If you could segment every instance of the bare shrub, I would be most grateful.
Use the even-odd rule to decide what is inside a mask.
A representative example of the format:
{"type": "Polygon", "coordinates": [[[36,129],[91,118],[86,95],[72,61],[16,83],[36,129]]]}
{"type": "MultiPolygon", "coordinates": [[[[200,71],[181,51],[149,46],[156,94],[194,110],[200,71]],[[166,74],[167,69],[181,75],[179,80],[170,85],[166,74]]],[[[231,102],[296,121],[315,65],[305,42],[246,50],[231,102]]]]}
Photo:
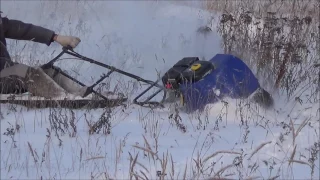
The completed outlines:
{"type": "Polygon", "coordinates": [[[57,137],[59,141],[59,145],[62,145],[62,141],[60,138],[60,136],[62,136],[68,133],[69,137],[75,137],[77,133],[77,127],[75,121],[75,114],[73,110],[72,109],[54,108],[50,108],[49,111],[50,111],[49,115],[49,119],[50,125],[51,130],[55,132],[55,136],[57,137]]]}
{"type": "Polygon", "coordinates": [[[14,126],[10,124],[10,128],[8,128],[7,127],[6,132],[2,133],[4,134],[2,135],[9,136],[13,144],[13,148],[16,148],[17,147],[15,137],[16,133],[19,132],[19,127],[21,126],[18,126],[14,127],[14,126]]]}
{"type": "Polygon", "coordinates": [[[187,131],[186,126],[182,123],[182,119],[179,114],[179,110],[177,109],[175,109],[175,113],[169,115],[169,120],[173,120],[178,129],[184,133],[187,131]]]}
{"type": "Polygon", "coordinates": [[[89,127],[89,133],[90,135],[95,134],[93,133],[99,134],[102,129],[103,133],[104,134],[106,135],[111,133],[111,120],[110,122],[111,116],[111,112],[112,112],[110,108],[107,108],[101,115],[98,121],[94,122],[95,123],[89,122],[87,119],[87,123],[89,127]]]}
{"type": "Polygon", "coordinates": [[[243,59],[256,73],[261,80],[264,87],[271,89],[283,89],[289,97],[293,96],[299,85],[304,83],[314,87],[315,75],[317,71],[312,65],[319,60],[319,51],[315,50],[319,47],[319,1],[309,0],[311,1],[282,1],[278,0],[270,1],[262,1],[242,0],[240,1],[206,1],[207,9],[217,12],[221,12],[220,23],[218,23],[217,28],[223,39],[222,45],[225,53],[233,54],[243,59]]]}

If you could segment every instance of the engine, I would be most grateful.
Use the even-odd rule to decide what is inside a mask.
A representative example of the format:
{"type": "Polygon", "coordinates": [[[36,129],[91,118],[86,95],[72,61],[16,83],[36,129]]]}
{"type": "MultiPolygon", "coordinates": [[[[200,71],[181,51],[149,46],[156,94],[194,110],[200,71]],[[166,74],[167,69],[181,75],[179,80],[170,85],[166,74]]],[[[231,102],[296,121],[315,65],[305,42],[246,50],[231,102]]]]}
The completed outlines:
{"type": "Polygon", "coordinates": [[[197,57],[185,57],[179,61],[171,68],[166,72],[162,78],[162,81],[167,90],[171,90],[178,91],[181,84],[198,82],[211,72],[214,68],[213,64],[209,61],[202,61],[197,57]]]}

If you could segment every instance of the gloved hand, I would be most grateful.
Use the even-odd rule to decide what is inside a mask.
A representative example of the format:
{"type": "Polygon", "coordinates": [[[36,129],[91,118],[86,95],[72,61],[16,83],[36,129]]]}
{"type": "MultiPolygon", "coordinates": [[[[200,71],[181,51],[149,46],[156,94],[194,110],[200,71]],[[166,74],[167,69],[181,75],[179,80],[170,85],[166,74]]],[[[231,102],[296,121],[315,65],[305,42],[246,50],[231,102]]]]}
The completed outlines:
{"type": "Polygon", "coordinates": [[[82,41],[77,37],[71,36],[55,35],[53,39],[54,41],[58,43],[62,46],[64,47],[68,46],[72,46],[70,47],[74,48],[82,41]]]}

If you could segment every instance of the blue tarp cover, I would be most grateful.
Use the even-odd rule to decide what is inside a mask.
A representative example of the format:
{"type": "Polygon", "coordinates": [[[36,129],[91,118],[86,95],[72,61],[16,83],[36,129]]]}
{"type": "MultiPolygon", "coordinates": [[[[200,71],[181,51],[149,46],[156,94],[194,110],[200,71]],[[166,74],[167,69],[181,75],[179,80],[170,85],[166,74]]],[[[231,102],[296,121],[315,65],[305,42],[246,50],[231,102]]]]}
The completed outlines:
{"type": "Polygon", "coordinates": [[[183,95],[186,108],[187,111],[203,110],[206,105],[210,103],[211,104],[216,102],[224,97],[237,98],[246,98],[252,94],[256,90],[260,87],[258,80],[246,64],[240,59],[232,55],[224,54],[218,54],[208,61],[213,62],[215,69],[201,80],[195,83],[189,84],[184,84],[179,87],[183,95]]]}

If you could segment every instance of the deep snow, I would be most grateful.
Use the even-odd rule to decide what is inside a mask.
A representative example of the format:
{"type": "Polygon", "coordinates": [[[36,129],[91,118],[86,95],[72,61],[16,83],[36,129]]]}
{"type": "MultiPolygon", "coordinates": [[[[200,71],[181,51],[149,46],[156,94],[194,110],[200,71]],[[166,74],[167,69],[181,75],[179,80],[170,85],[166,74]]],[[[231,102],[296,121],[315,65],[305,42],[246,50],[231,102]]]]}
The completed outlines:
{"type": "MultiPolygon", "coordinates": [[[[153,151],[158,153],[160,159],[169,155],[165,177],[169,179],[172,174],[172,163],[174,167],[174,179],[183,179],[186,164],[187,179],[211,177],[224,167],[234,163],[238,165],[226,169],[220,177],[235,178],[261,177],[265,179],[277,176],[281,179],[310,179],[310,167],[304,164],[293,163],[289,165],[288,160],[297,144],[294,159],[307,162],[311,154],[306,150],[319,141],[319,119],[318,104],[309,102],[302,95],[303,105],[294,100],[287,102],[284,97],[276,97],[276,108],[266,111],[254,106],[245,106],[245,101],[225,99],[229,103],[219,103],[209,106],[207,114],[193,115],[180,114],[186,133],[178,129],[174,120],[169,118],[171,110],[153,110],[131,105],[124,110],[120,107],[113,109],[111,113],[111,134],[106,135],[102,133],[89,135],[87,122],[97,122],[104,110],[100,109],[88,111],[80,110],[73,111],[77,134],[71,138],[72,128],[69,124],[66,134],[59,134],[61,147],[54,131],[50,129],[50,115],[56,115],[62,122],[72,120],[72,113],[67,110],[44,109],[40,110],[28,110],[19,106],[1,105],[1,179],[33,179],[37,178],[80,179],[99,178],[103,180],[106,176],[117,179],[128,179],[130,166],[129,153],[134,157],[138,154],[137,162],[143,165],[135,165],[133,172],[143,177],[141,170],[151,179],[155,179],[158,171],[164,171],[158,161],[152,159],[151,155],[140,150],[132,145],[146,148],[143,137],[145,136],[153,151]],[[292,119],[295,132],[306,118],[309,122],[300,132],[293,143],[292,132],[286,135],[292,119]],[[203,172],[197,177],[192,176],[197,173],[196,163],[197,159],[202,159],[203,172]],[[217,151],[227,151],[209,159],[206,163],[204,159],[217,151]],[[11,126],[20,131],[7,135],[8,130],[11,126]],[[267,143],[255,155],[254,151],[263,143],[267,143]],[[49,131],[52,136],[47,136],[49,131]]],[[[53,29],[62,34],[69,34],[81,37],[82,41],[75,51],[83,55],[110,64],[150,80],[157,79],[157,71],[163,72],[178,60],[186,56],[199,56],[207,59],[222,51],[220,47],[220,37],[214,32],[206,36],[197,33],[198,27],[210,24],[213,15],[200,9],[160,1],[108,1],[86,2],[70,1],[60,2],[38,1],[1,2],[1,11],[10,18],[15,18],[53,29]]],[[[16,55],[18,61],[29,62],[34,59],[42,63],[47,62],[60,52],[61,48],[56,43],[49,47],[35,43],[9,40],[9,50],[12,55],[16,55]]],[[[79,79],[90,82],[91,77],[97,78],[104,70],[88,64],[71,61],[59,65],[64,69],[80,70],[79,79]]],[[[113,80],[121,79],[119,89],[125,93],[135,90],[133,95],[142,90],[139,86],[125,81],[118,74],[113,76],[113,80]]],[[[314,178],[319,177],[319,163],[316,162],[314,178]]],[[[214,23],[211,29],[215,29],[214,23]]]]}

